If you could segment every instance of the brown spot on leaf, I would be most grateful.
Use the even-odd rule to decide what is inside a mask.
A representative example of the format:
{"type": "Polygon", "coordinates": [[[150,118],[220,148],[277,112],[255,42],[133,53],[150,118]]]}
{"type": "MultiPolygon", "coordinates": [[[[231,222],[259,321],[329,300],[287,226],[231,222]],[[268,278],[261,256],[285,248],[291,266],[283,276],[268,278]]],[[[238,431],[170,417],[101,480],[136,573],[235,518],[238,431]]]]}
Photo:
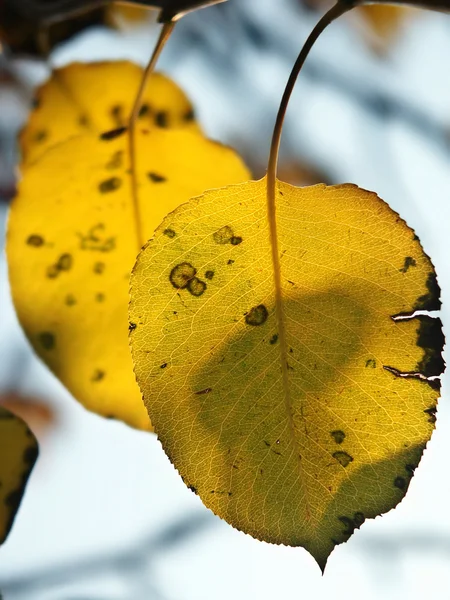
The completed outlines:
{"type": "Polygon", "coordinates": [[[105,268],[105,263],[99,261],[99,262],[94,263],[93,270],[93,272],[97,274],[101,274],[104,272],[105,268]]]}
{"type": "Polygon", "coordinates": [[[434,424],[436,421],[436,414],[437,408],[436,406],[432,406],[427,409],[426,408],[423,412],[429,416],[428,421],[429,423],[434,424]]]}
{"type": "Polygon", "coordinates": [[[65,253],[60,256],[57,263],[56,264],[57,269],[61,271],[67,271],[71,269],[73,262],[73,258],[71,254],[65,253]]]}
{"type": "Polygon", "coordinates": [[[170,229],[165,229],[163,233],[163,235],[165,235],[171,239],[172,239],[176,236],[176,232],[174,230],[170,229]]]}
{"type": "Polygon", "coordinates": [[[72,306],[76,304],[76,299],[72,294],[68,294],[65,299],[65,304],[68,306],[72,306]]]}
{"type": "Polygon", "coordinates": [[[35,234],[28,236],[26,243],[31,246],[36,247],[40,247],[44,244],[44,240],[42,236],[35,234]]]}
{"type": "Polygon", "coordinates": [[[266,307],[262,304],[254,307],[249,311],[245,317],[245,321],[248,325],[253,326],[259,326],[263,324],[267,321],[268,315],[268,311],[266,307]]]}
{"type": "Polygon", "coordinates": [[[169,126],[169,122],[168,113],[162,110],[155,113],[155,124],[159,127],[163,128],[167,128],[169,126]]]}
{"type": "Polygon", "coordinates": [[[100,369],[96,369],[93,374],[91,378],[91,381],[94,382],[98,382],[105,378],[105,371],[104,371],[100,369]]]}
{"type": "Polygon", "coordinates": [[[371,368],[375,369],[376,367],[376,360],[374,359],[367,359],[365,365],[366,368],[371,368]]]}
{"type": "Polygon", "coordinates": [[[416,262],[415,259],[409,256],[405,257],[405,258],[403,267],[399,269],[400,272],[405,273],[409,270],[410,267],[416,266],[416,262]]]}
{"type": "Polygon", "coordinates": [[[183,120],[186,122],[191,122],[195,120],[195,112],[193,108],[190,108],[183,116],[183,120]]]}
{"type": "Polygon", "coordinates": [[[115,152],[109,161],[106,165],[106,169],[111,170],[117,169],[121,167],[123,163],[123,152],[124,151],[120,150],[116,152],[115,152]]]}
{"type": "Polygon", "coordinates": [[[335,431],[331,431],[330,434],[334,441],[338,444],[342,444],[346,436],[344,432],[341,430],[333,430],[335,431]]]}
{"type": "Polygon", "coordinates": [[[214,276],[214,271],[210,270],[209,270],[205,272],[205,278],[209,280],[212,280],[214,276]]]}
{"type": "Polygon", "coordinates": [[[184,262],[179,264],[172,269],[170,274],[169,279],[174,288],[179,289],[184,289],[188,287],[189,282],[195,278],[197,271],[190,263],[184,262]]]}
{"type": "Polygon", "coordinates": [[[45,130],[40,130],[36,132],[33,137],[34,142],[39,143],[41,143],[47,140],[48,138],[48,132],[45,130]]]}
{"type": "Polygon", "coordinates": [[[196,277],[195,277],[189,281],[187,287],[188,290],[193,296],[198,297],[202,295],[205,291],[207,287],[206,283],[202,281],[196,277]]]}
{"type": "Polygon", "coordinates": [[[46,273],[47,277],[52,279],[56,278],[59,274],[59,270],[57,266],[58,265],[49,265],[51,266],[47,267],[46,273]]]}
{"type": "Polygon", "coordinates": [[[333,458],[334,458],[345,468],[354,460],[352,456],[350,456],[347,452],[341,451],[337,451],[332,454],[333,458]]]}
{"type": "Polygon", "coordinates": [[[164,176],[160,174],[154,172],[151,172],[147,173],[149,180],[154,183],[162,183],[167,181],[167,178],[164,176]]]}
{"type": "Polygon", "coordinates": [[[100,139],[104,141],[110,141],[122,135],[126,132],[127,128],[125,127],[119,127],[112,130],[105,132],[100,135],[100,139]]]}
{"type": "Polygon", "coordinates": [[[102,181],[98,186],[100,193],[109,193],[114,191],[121,187],[122,181],[121,179],[116,177],[112,177],[112,178],[102,181]]]}
{"type": "Polygon", "coordinates": [[[151,108],[149,104],[148,103],[144,103],[139,109],[138,118],[142,118],[146,116],[151,112],[151,108]]]}
{"type": "Polygon", "coordinates": [[[237,236],[233,236],[230,241],[231,245],[235,246],[241,244],[243,240],[242,237],[237,236]]]}
{"type": "Polygon", "coordinates": [[[51,332],[43,332],[38,335],[38,339],[41,346],[46,350],[53,350],[55,346],[55,335],[51,332]]]}
{"type": "Polygon", "coordinates": [[[105,299],[105,294],[103,293],[97,293],[95,297],[95,301],[100,303],[104,301],[105,299]]]}
{"type": "Polygon", "coordinates": [[[406,486],[406,481],[404,477],[399,476],[394,479],[394,486],[401,490],[405,490],[406,486]]]}
{"type": "Polygon", "coordinates": [[[234,237],[234,233],[231,227],[227,225],[223,227],[216,231],[213,235],[213,239],[215,243],[220,244],[226,244],[230,243],[232,238],[234,237]]]}

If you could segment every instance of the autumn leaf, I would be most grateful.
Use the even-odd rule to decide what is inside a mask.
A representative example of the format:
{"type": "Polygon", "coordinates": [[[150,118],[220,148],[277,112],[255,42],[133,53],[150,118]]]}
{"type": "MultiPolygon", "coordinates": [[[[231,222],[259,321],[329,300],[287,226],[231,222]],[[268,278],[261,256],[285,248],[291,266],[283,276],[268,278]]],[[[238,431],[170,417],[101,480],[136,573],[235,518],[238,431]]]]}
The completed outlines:
{"type": "MultiPolygon", "coordinates": [[[[10,214],[7,239],[9,270],[13,299],[20,322],[37,353],[76,398],[88,409],[105,416],[120,419],[137,428],[149,429],[150,425],[134,375],[127,336],[128,326],[127,310],[130,272],[141,244],[136,237],[136,219],[131,198],[127,134],[121,130],[97,136],[79,136],[50,149],[26,169],[10,214]]],[[[140,223],[146,239],[150,237],[165,215],[192,196],[210,188],[248,179],[247,169],[232,150],[209,140],[193,130],[170,130],[154,127],[137,131],[137,170],[140,223]]],[[[173,233],[168,229],[165,235],[169,240],[173,233]]]]}
{"type": "Polygon", "coordinates": [[[297,188],[277,182],[279,270],[274,267],[266,206],[266,179],[207,192],[169,214],[139,256],[131,278],[130,335],[135,370],[152,422],[165,450],[190,489],[199,494],[205,505],[237,528],[263,541],[307,548],[323,570],[332,548],[348,539],[365,520],[390,510],[402,499],[433,430],[443,362],[441,352],[444,340],[439,319],[413,312],[439,309],[440,303],[435,271],[413,231],[376,195],[349,185],[297,188]]]}
{"type": "MultiPolygon", "coordinates": [[[[135,97],[143,75],[143,68],[126,61],[117,62],[75,63],[55,71],[51,79],[40,87],[35,98],[35,107],[20,137],[20,146],[22,158],[22,167],[36,160],[49,148],[72,137],[90,132],[100,133],[127,125],[135,97]]],[[[179,87],[163,74],[155,73],[151,77],[144,96],[139,117],[139,125],[143,127],[178,128],[187,128],[191,130],[201,131],[194,119],[194,111],[192,105],[179,87]]]]}
{"type": "Polygon", "coordinates": [[[38,448],[36,439],[24,422],[0,405],[0,531],[0,543],[4,542],[11,528],[22,498],[28,478],[38,456],[38,448]]]}

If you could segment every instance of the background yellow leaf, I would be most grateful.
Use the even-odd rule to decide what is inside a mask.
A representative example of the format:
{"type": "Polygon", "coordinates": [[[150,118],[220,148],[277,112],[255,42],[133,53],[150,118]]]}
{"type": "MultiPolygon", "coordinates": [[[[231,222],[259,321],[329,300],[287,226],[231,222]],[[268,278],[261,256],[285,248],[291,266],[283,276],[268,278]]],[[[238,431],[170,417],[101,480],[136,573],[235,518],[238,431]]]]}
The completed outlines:
{"type": "MultiPolygon", "coordinates": [[[[34,161],[49,148],[71,137],[90,132],[99,133],[127,125],[133,103],[143,75],[143,69],[135,64],[125,61],[118,62],[76,63],[55,71],[51,79],[38,89],[35,100],[35,107],[20,137],[20,145],[22,157],[22,166],[34,161]]],[[[199,131],[199,127],[195,121],[193,107],[181,89],[172,81],[161,73],[155,73],[151,77],[144,96],[140,113],[139,122],[141,126],[168,128],[187,128],[199,131]]]]}
{"type": "Polygon", "coordinates": [[[37,441],[32,433],[23,421],[4,408],[0,405],[0,529],[0,543],[4,542],[11,528],[26,486],[27,480],[36,460],[38,453],[37,441]]]}
{"type": "Polygon", "coordinates": [[[277,182],[277,206],[281,271],[281,309],[284,331],[277,316],[271,249],[266,212],[266,183],[263,179],[210,192],[169,214],[138,258],[131,280],[130,334],[135,371],[153,423],[162,444],[187,485],[201,497],[206,506],[238,528],[262,540],[307,548],[322,568],[334,546],[345,541],[363,521],[393,508],[403,497],[433,429],[439,381],[428,378],[441,374],[443,337],[440,320],[423,315],[396,321],[391,317],[418,309],[429,310],[440,308],[439,291],[433,267],[412,230],[374,194],[351,185],[298,188],[277,182]]]}
{"type": "MultiPolygon", "coordinates": [[[[135,217],[131,200],[127,137],[125,132],[119,135],[85,136],[78,137],[47,151],[38,161],[28,166],[11,209],[7,240],[7,250],[13,299],[19,319],[35,350],[78,400],[89,409],[108,417],[118,418],[137,428],[147,429],[151,426],[134,376],[127,335],[128,323],[127,315],[129,276],[140,245],[136,237],[135,217]]],[[[202,193],[206,189],[248,179],[247,169],[232,150],[205,138],[197,132],[185,130],[168,130],[155,127],[137,131],[137,170],[139,205],[143,231],[147,240],[166,214],[193,195],[202,193]]],[[[169,240],[172,233],[168,230],[165,235],[169,240]]]]}

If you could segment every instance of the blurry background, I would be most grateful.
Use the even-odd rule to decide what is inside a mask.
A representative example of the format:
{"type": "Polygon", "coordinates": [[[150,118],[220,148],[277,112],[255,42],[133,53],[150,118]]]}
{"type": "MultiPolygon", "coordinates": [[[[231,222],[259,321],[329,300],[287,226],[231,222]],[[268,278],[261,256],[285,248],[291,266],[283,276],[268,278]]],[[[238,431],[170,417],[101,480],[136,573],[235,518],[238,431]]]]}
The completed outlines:
{"type": "MultiPolygon", "coordinates": [[[[0,393],[2,401],[29,421],[41,442],[41,453],[10,536],[0,551],[0,588],[6,600],[196,600],[302,598],[450,599],[450,412],[448,379],[444,378],[436,431],[405,498],[395,511],[367,523],[330,556],[324,579],[307,551],[263,544],[235,530],[211,514],[183,484],[154,437],[88,413],[76,403],[32,353],[16,321],[9,294],[4,256],[0,263],[0,393]]],[[[449,335],[450,275],[450,16],[409,10],[361,9],[333,24],[311,53],[295,93],[285,125],[280,176],[295,184],[351,182],[375,191],[415,229],[437,269],[444,303],[443,326],[449,335]]],[[[179,23],[159,65],[182,86],[194,102],[200,123],[211,137],[236,146],[259,178],[264,172],[274,118],[288,74],[303,41],[327,5],[320,0],[233,0],[189,15],[179,23]]],[[[28,114],[34,86],[48,75],[48,67],[35,61],[0,59],[0,225],[2,244],[8,201],[14,192],[15,137],[28,114]]],[[[153,15],[138,19],[128,9],[108,16],[121,26],[116,30],[95,24],[55,50],[51,58],[57,67],[72,61],[127,58],[145,64],[158,32],[153,15]]]]}

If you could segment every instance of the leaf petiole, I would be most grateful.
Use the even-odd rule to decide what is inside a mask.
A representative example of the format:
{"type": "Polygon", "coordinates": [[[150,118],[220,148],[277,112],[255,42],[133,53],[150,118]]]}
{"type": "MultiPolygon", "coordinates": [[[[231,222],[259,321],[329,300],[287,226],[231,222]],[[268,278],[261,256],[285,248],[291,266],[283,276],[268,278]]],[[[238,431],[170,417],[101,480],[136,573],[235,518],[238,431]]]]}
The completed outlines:
{"type": "Polygon", "coordinates": [[[139,252],[146,240],[142,231],[142,225],[139,208],[137,188],[136,161],[135,132],[136,124],[142,104],[142,100],[149,80],[158,59],[175,26],[175,20],[171,20],[163,24],[156,46],[144,72],[138,92],[135,99],[129,121],[128,133],[130,162],[131,190],[136,229],[136,234],[139,252]]]}

